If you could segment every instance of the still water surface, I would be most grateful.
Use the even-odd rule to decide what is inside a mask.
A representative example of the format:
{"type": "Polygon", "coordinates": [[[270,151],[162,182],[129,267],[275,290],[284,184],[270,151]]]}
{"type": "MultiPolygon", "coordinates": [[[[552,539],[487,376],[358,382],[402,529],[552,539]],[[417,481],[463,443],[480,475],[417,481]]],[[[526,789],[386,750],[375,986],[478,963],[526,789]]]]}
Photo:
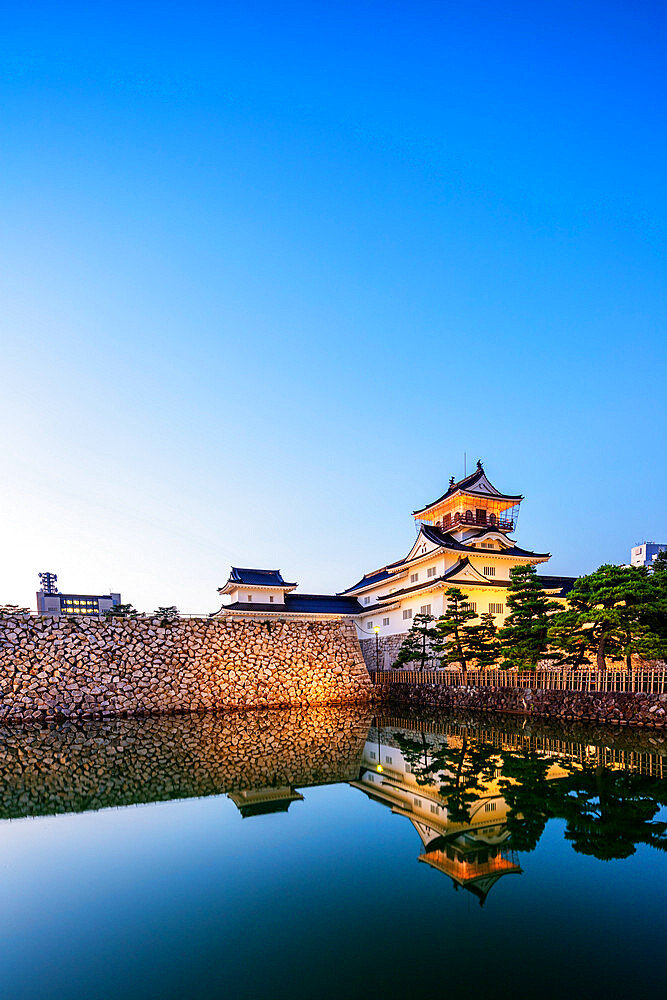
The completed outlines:
{"type": "Polygon", "coordinates": [[[551,727],[498,716],[372,717],[360,710],[324,709],[305,713],[273,712],[250,716],[128,720],[66,728],[0,730],[0,971],[4,996],[15,998],[364,997],[475,995],[494,997],[645,997],[663,995],[667,872],[667,736],[622,730],[551,727]]]}

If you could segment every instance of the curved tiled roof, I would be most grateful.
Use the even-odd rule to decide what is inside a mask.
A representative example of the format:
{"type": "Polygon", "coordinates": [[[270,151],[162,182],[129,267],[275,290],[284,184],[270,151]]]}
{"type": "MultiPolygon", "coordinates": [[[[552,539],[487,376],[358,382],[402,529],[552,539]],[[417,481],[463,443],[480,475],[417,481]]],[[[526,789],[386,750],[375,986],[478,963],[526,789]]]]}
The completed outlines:
{"type": "MultiPolygon", "coordinates": [[[[471,545],[460,542],[454,539],[446,532],[436,527],[428,525],[422,525],[421,530],[429,540],[447,549],[483,555],[488,554],[528,556],[544,558],[549,557],[550,553],[540,553],[521,548],[515,545],[498,550],[486,549],[475,549],[471,545]]],[[[473,540],[493,530],[493,526],[488,526],[469,537],[473,540]]]]}
{"type": "Polygon", "coordinates": [[[577,578],[573,577],[554,576],[537,574],[537,578],[541,585],[546,589],[553,589],[560,588],[559,593],[553,596],[565,597],[571,590],[577,578]]]}
{"type": "MultiPolygon", "coordinates": [[[[340,596],[350,594],[359,589],[380,582],[393,576],[386,566],[381,569],[365,575],[364,577],[351,587],[341,592],[340,596]]],[[[400,561],[396,563],[388,564],[390,566],[399,565],[400,561]]]]}
{"type": "MultiPolygon", "coordinates": [[[[458,562],[445,573],[438,577],[425,580],[412,586],[395,591],[380,599],[382,602],[390,602],[399,597],[418,591],[432,589],[435,585],[447,582],[458,574],[461,570],[470,565],[469,559],[465,557],[458,562]]],[[[507,586],[507,582],[498,581],[497,584],[494,580],[493,585],[498,585],[507,586]]],[[[463,583],[473,583],[476,581],[460,581],[463,583]]],[[[483,580],[486,586],[487,581],[483,580]]]]}
{"type": "MultiPolygon", "coordinates": [[[[452,495],[459,491],[475,493],[474,487],[483,478],[487,478],[481,463],[476,470],[471,474],[456,482],[452,483],[444,494],[435,500],[425,505],[419,509],[412,512],[414,516],[440,503],[452,495]]],[[[490,494],[485,491],[479,491],[478,495],[485,497],[494,496],[503,499],[519,501],[523,499],[523,495],[514,495],[502,494],[493,487],[495,494],[490,494]]]]}
{"type": "Polygon", "coordinates": [[[222,611],[241,611],[249,613],[261,613],[270,612],[278,615],[285,614],[319,614],[356,615],[364,610],[356,598],[336,595],[286,594],[284,604],[249,602],[236,602],[232,604],[223,606],[222,611]]]}
{"type": "Polygon", "coordinates": [[[295,587],[296,583],[287,583],[283,578],[280,570],[274,570],[250,568],[231,567],[229,580],[232,582],[237,582],[247,586],[262,586],[295,587]]]}

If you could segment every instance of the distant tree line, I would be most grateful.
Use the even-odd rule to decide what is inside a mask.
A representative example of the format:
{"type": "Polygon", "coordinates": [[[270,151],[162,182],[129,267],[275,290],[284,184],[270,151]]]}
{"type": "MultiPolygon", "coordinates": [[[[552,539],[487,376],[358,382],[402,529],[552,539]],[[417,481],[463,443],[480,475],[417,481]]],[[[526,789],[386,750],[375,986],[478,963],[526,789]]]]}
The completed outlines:
{"type": "Polygon", "coordinates": [[[150,615],[146,615],[137,611],[132,604],[119,604],[111,607],[103,612],[103,617],[108,618],[116,618],[135,619],[141,617],[161,618],[163,624],[177,620],[180,616],[180,612],[176,606],[160,606],[150,615]]]}
{"type": "Polygon", "coordinates": [[[539,661],[547,661],[553,666],[577,668],[593,662],[602,670],[608,660],[623,662],[630,669],[632,655],[636,654],[647,660],[667,658],[667,551],[655,558],[654,568],[604,565],[594,572],[576,580],[564,606],[547,595],[533,566],[518,566],[511,569],[507,605],[509,612],[503,626],[497,629],[492,613],[477,614],[460,588],[452,587],[446,591],[447,609],[440,618],[418,613],[400,649],[395,666],[415,663],[423,670],[427,661],[438,660],[442,666],[457,664],[464,670],[494,667],[523,670],[534,668],[539,661]]]}

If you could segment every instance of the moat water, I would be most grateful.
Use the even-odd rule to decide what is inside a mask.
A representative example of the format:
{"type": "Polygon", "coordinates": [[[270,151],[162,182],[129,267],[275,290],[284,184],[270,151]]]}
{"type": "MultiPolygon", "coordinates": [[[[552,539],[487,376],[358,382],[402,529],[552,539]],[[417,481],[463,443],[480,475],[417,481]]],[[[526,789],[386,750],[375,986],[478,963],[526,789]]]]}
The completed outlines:
{"type": "Polygon", "coordinates": [[[45,728],[0,728],[0,961],[3,995],[9,998],[303,998],[483,995],[498,997],[649,997],[664,992],[665,892],[667,888],[667,734],[537,723],[497,716],[373,717],[364,710],[323,709],[300,713],[277,711],[245,716],[186,716],[45,728]]]}

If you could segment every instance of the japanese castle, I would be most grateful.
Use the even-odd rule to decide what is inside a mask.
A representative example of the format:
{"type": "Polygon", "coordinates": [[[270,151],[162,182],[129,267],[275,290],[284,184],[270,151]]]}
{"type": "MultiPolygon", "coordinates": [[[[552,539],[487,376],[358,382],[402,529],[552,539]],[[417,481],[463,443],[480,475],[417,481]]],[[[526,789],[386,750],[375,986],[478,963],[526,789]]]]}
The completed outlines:
{"type": "MultiPolygon", "coordinates": [[[[518,565],[547,563],[551,555],[520,548],[510,536],[515,529],[522,496],[502,493],[491,484],[479,460],[475,472],[458,481],[450,480],[447,491],[437,499],[413,512],[418,536],[406,555],[366,574],[352,586],[336,595],[296,594],[297,583],[284,581],[280,570],[232,568],[228,581],[218,591],[231,602],[222,606],[219,614],[283,617],[287,615],[318,619],[346,616],[354,618],[361,638],[371,635],[400,636],[408,630],[415,615],[421,613],[439,616],[446,610],[446,589],[456,585],[466,594],[470,607],[479,614],[492,612],[500,626],[506,614],[506,600],[510,569],[518,565]]],[[[543,587],[552,598],[564,598],[575,578],[540,575],[543,587]]]]}

